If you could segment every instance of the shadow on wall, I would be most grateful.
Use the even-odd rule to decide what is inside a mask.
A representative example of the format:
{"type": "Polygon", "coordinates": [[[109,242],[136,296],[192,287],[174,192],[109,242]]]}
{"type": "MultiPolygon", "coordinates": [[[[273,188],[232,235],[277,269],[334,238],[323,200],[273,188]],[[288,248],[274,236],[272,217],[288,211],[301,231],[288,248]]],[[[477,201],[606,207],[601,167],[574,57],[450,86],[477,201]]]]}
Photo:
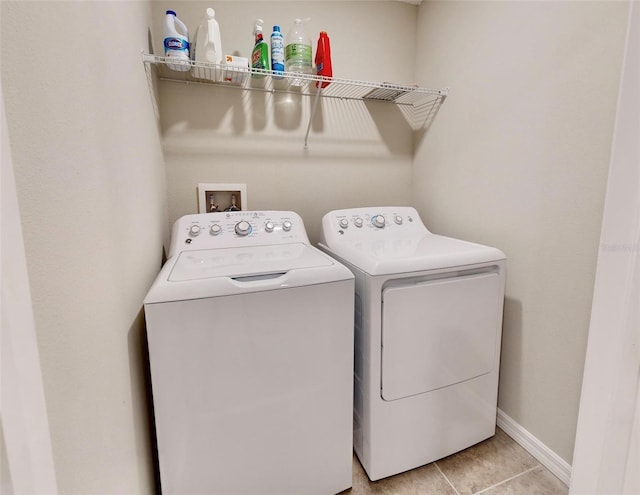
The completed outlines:
{"type": "MultiPolygon", "coordinates": [[[[128,332],[129,365],[131,382],[132,404],[134,411],[134,430],[138,435],[136,440],[139,459],[150,459],[152,463],[148,467],[149,486],[154,488],[153,493],[160,493],[160,481],[158,467],[157,442],[155,432],[155,426],[151,386],[150,369],[146,333],[146,327],[143,308],[141,308],[131,326],[128,332]]],[[[145,468],[141,463],[139,468],[145,468]]]]}
{"type": "MultiPolygon", "coordinates": [[[[504,306],[501,359],[500,368],[500,381],[498,402],[498,406],[502,408],[500,401],[500,392],[508,381],[509,388],[518,387],[522,384],[523,374],[522,363],[524,362],[522,352],[523,346],[523,327],[522,329],[523,315],[522,302],[509,297],[505,297],[504,306]],[[520,363],[513,367],[512,363],[520,363]]],[[[510,410],[506,413],[513,417],[519,417],[521,410],[510,410]]]]}
{"type": "Polygon", "coordinates": [[[413,132],[403,113],[399,107],[391,103],[386,102],[368,101],[363,102],[377,128],[380,136],[389,150],[394,154],[399,154],[403,152],[404,143],[400,142],[396,139],[398,132],[410,134],[413,132]]]}
{"type": "Polygon", "coordinates": [[[282,92],[261,89],[259,81],[251,80],[252,91],[244,91],[237,88],[204,84],[164,81],[159,81],[157,99],[159,103],[161,127],[166,144],[169,139],[171,146],[184,147],[184,152],[230,152],[250,154],[254,151],[264,152],[288,152],[291,143],[296,143],[293,149],[298,150],[310,123],[309,141],[329,144],[323,149],[339,156],[343,151],[347,156],[378,157],[405,156],[413,154],[414,132],[401,107],[387,102],[368,102],[327,97],[316,100],[315,96],[294,91],[282,92]]]}
{"type": "Polygon", "coordinates": [[[437,116],[443,104],[447,98],[443,96],[422,102],[411,109],[410,116],[407,111],[403,111],[408,121],[412,122],[415,131],[414,138],[415,146],[419,145],[422,140],[427,135],[430,128],[437,116]]]}
{"type": "Polygon", "coordinates": [[[239,135],[244,134],[247,128],[247,122],[244,110],[244,100],[249,99],[255,92],[245,92],[232,88],[221,87],[215,93],[212,88],[206,85],[177,82],[160,82],[159,88],[162,130],[166,133],[179,129],[184,130],[213,130],[218,129],[224,124],[229,125],[233,134],[239,135]]]}

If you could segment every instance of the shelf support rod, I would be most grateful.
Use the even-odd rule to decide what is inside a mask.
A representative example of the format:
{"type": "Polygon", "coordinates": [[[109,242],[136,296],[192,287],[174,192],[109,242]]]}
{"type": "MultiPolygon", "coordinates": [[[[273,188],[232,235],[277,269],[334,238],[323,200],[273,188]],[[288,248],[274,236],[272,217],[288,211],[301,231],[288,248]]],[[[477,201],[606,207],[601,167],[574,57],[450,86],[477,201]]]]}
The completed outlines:
{"type": "Polygon", "coordinates": [[[313,119],[315,114],[320,95],[321,91],[322,91],[322,87],[318,87],[317,90],[314,103],[313,106],[310,116],[305,136],[304,145],[304,149],[307,150],[308,148],[308,138],[313,119]]]}

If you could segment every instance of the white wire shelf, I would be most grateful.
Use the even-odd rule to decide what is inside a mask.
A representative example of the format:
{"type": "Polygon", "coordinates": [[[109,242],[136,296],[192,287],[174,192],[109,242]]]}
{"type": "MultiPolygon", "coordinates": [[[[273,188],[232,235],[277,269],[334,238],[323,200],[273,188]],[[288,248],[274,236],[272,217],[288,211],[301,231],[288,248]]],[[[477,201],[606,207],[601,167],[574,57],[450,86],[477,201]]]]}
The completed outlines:
{"type": "MultiPolygon", "coordinates": [[[[332,99],[389,102],[398,106],[412,129],[416,130],[427,127],[435,117],[440,106],[448,95],[449,89],[431,89],[410,85],[406,85],[384,82],[372,82],[326,77],[308,74],[284,72],[278,73],[268,70],[255,69],[247,67],[239,67],[191,61],[177,62],[166,57],[143,53],[143,63],[155,65],[159,80],[196,84],[203,84],[237,88],[250,91],[285,92],[332,99]],[[323,83],[329,83],[325,88],[317,89],[323,83]]],[[[304,139],[306,148],[309,129],[304,139]]]]}

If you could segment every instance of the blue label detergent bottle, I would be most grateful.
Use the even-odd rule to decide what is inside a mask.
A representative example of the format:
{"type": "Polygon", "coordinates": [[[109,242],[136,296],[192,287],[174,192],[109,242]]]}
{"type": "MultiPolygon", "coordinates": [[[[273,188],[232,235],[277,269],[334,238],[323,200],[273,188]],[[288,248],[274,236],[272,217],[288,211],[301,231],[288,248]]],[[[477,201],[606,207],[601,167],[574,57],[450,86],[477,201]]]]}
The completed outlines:
{"type": "Polygon", "coordinates": [[[274,74],[274,79],[281,79],[285,68],[285,55],[284,40],[279,25],[274,25],[272,34],[271,35],[271,69],[274,74]]]}
{"type": "Polygon", "coordinates": [[[188,71],[190,68],[188,32],[185,24],[177,18],[175,11],[167,10],[166,13],[164,31],[164,49],[165,57],[171,59],[171,63],[166,64],[172,69],[178,71],[188,71]]]}

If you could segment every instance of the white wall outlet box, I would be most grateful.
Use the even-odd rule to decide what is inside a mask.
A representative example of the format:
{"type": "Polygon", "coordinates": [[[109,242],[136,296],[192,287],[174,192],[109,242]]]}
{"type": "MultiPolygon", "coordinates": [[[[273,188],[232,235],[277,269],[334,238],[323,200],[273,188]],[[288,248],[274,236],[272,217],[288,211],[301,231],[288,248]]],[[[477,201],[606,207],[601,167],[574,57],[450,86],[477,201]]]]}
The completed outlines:
{"type": "Polygon", "coordinates": [[[246,184],[221,184],[201,183],[197,185],[198,193],[198,213],[205,213],[219,211],[224,211],[233,206],[241,210],[248,210],[248,206],[246,184]]]}

